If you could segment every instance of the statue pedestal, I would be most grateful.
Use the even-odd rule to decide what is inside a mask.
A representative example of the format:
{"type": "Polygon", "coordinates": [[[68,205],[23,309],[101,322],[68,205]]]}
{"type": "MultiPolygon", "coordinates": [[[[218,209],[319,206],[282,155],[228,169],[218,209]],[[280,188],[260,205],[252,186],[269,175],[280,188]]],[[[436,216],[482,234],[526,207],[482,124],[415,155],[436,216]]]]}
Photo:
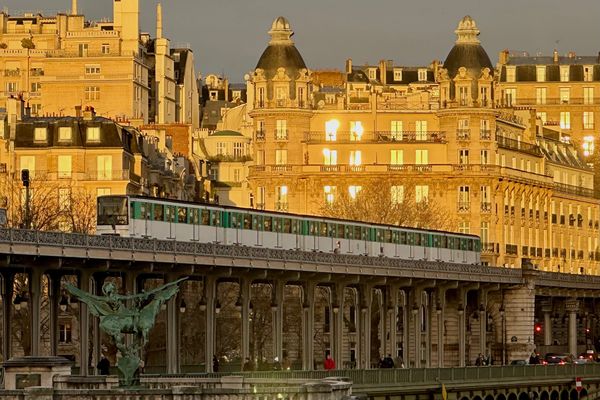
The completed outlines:
{"type": "Polygon", "coordinates": [[[71,375],[71,366],[72,362],[62,357],[17,357],[9,360],[3,363],[5,388],[7,390],[13,390],[24,389],[28,387],[44,387],[53,388],[53,376],[62,375],[71,375]]]}

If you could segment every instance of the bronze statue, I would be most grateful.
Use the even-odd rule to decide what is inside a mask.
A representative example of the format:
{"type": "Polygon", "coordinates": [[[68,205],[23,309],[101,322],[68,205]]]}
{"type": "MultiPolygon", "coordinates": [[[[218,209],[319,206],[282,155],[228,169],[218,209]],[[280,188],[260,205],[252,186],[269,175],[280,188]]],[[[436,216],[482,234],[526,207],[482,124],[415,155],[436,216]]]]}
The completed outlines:
{"type": "Polygon", "coordinates": [[[165,303],[179,291],[179,283],[188,278],[183,278],[147,292],[131,295],[119,295],[113,282],[106,282],[102,289],[104,296],[97,296],[83,291],[71,285],[66,285],[67,290],[81,301],[88,305],[89,312],[100,318],[99,327],[113,338],[114,342],[122,357],[117,362],[117,366],[123,377],[122,382],[123,386],[131,386],[134,380],[134,376],[140,365],[141,361],[140,354],[147,341],[149,333],[155,322],[156,316],[161,309],[161,305],[165,303]],[[133,342],[129,345],[125,344],[125,334],[133,334],[133,342]]]}

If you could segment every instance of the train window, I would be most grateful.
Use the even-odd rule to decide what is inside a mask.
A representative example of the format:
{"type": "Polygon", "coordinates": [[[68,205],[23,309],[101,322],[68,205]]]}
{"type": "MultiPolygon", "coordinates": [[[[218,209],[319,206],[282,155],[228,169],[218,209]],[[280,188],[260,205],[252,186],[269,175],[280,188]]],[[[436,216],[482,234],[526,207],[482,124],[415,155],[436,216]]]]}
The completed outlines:
{"type": "Polygon", "coordinates": [[[345,238],[345,226],[341,224],[338,224],[337,227],[337,237],[340,238],[345,238]]]}
{"type": "Polygon", "coordinates": [[[405,245],[408,243],[407,236],[407,232],[403,231],[401,231],[400,234],[400,244],[405,245]]]}
{"type": "Polygon", "coordinates": [[[384,242],[387,243],[391,243],[392,241],[392,231],[388,229],[386,230],[384,230],[383,234],[384,242]]]}
{"type": "Polygon", "coordinates": [[[252,228],[252,216],[249,214],[245,214],[243,218],[243,228],[246,229],[251,230],[252,228]]]}
{"type": "Polygon", "coordinates": [[[318,235],[318,223],[314,221],[309,221],[309,234],[314,236],[318,235]]]}
{"type": "Polygon", "coordinates": [[[210,214],[209,210],[203,209],[201,211],[201,224],[204,225],[210,225],[210,214]]]}
{"type": "Polygon", "coordinates": [[[437,235],[431,235],[431,247],[435,247],[435,248],[439,247],[439,236],[437,235]]]}
{"type": "Polygon", "coordinates": [[[378,242],[382,242],[383,240],[384,234],[382,229],[376,229],[376,241],[378,242]]]}
{"type": "Polygon", "coordinates": [[[360,240],[362,236],[361,233],[361,227],[359,226],[354,226],[353,231],[354,229],[353,238],[359,240],[360,240]]]}
{"type": "Polygon", "coordinates": [[[407,232],[407,244],[410,245],[415,245],[415,234],[412,232],[407,232]]]}
{"type": "Polygon", "coordinates": [[[421,234],[421,245],[425,247],[431,247],[431,236],[427,234],[421,234]]]}
{"type": "Polygon", "coordinates": [[[412,233],[413,238],[413,244],[417,246],[421,246],[422,245],[421,240],[421,235],[417,233],[412,233]]]}
{"type": "Polygon", "coordinates": [[[354,238],[353,237],[353,227],[348,225],[345,225],[344,228],[344,232],[345,238],[350,239],[354,238]]]}
{"type": "Polygon", "coordinates": [[[335,237],[336,235],[336,225],[332,223],[328,223],[327,226],[327,236],[330,237],[335,237]]]}
{"type": "Polygon", "coordinates": [[[291,220],[291,233],[296,234],[300,232],[301,225],[301,221],[299,220],[291,220]]]}
{"type": "Polygon", "coordinates": [[[282,232],[287,233],[292,233],[292,222],[295,226],[296,225],[295,222],[297,221],[292,221],[292,220],[288,218],[284,218],[283,221],[283,228],[282,232]]]}
{"type": "Polygon", "coordinates": [[[187,217],[188,211],[186,207],[178,207],[178,211],[177,209],[178,215],[178,223],[187,223],[187,217]]]}
{"type": "Polygon", "coordinates": [[[323,222],[320,222],[319,225],[319,236],[323,236],[326,237],[327,235],[327,223],[323,222]]]}
{"type": "Polygon", "coordinates": [[[398,231],[394,230],[393,232],[392,230],[392,243],[398,244],[399,243],[399,239],[400,235],[398,231]]]}
{"type": "Polygon", "coordinates": [[[194,224],[198,224],[199,222],[199,210],[193,208],[189,210],[190,214],[190,223],[194,224]]]}
{"type": "Polygon", "coordinates": [[[153,219],[156,221],[163,221],[164,219],[164,205],[160,204],[155,204],[154,206],[153,215],[153,219]]]}
{"type": "Polygon", "coordinates": [[[447,236],[444,235],[440,237],[440,247],[443,248],[447,248],[448,246],[448,240],[447,236]]]}
{"type": "Polygon", "coordinates": [[[467,249],[470,251],[473,251],[474,249],[474,240],[469,239],[467,245],[468,245],[467,249]]]}
{"type": "Polygon", "coordinates": [[[263,230],[266,231],[272,231],[272,217],[268,217],[266,216],[264,217],[263,218],[263,230]]]}
{"type": "Polygon", "coordinates": [[[240,228],[240,215],[237,213],[230,213],[230,227],[236,229],[240,228]]]}
{"type": "Polygon", "coordinates": [[[361,233],[360,238],[361,236],[361,239],[366,241],[369,240],[369,229],[365,227],[360,227],[361,233]]]}
{"type": "Polygon", "coordinates": [[[273,231],[276,232],[282,232],[282,228],[281,219],[276,217],[274,218],[273,219],[273,231]]]}
{"type": "Polygon", "coordinates": [[[253,227],[255,230],[259,230],[259,231],[263,229],[263,221],[262,216],[258,215],[253,215],[253,227]]]}
{"type": "Polygon", "coordinates": [[[211,226],[220,226],[221,224],[221,215],[220,211],[211,211],[211,226]]]}

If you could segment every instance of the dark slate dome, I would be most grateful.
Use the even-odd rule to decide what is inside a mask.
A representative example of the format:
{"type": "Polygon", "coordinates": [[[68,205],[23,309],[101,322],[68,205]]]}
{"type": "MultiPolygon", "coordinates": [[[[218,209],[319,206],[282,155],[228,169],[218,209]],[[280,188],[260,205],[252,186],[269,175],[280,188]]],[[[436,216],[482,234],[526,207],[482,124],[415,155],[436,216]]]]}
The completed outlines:
{"type": "Polygon", "coordinates": [[[460,22],[456,31],[457,37],[456,43],[447,56],[443,66],[448,72],[449,78],[454,78],[460,67],[465,67],[470,74],[475,78],[479,78],[481,74],[481,69],[486,67],[490,69],[490,74],[493,74],[494,69],[489,57],[477,37],[480,32],[476,25],[475,21],[469,16],[465,16],[460,22]]]}
{"type": "Polygon", "coordinates": [[[291,39],[293,32],[287,19],[283,17],[277,17],[273,23],[270,31],[271,39],[268,46],[264,51],[255,67],[265,70],[265,74],[268,79],[276,73],[277,69],[282,67],[286,69],[286,72],[290,77],[295,78],[294,73],[289,73],[307,68],[303,58],[291,39]]]}

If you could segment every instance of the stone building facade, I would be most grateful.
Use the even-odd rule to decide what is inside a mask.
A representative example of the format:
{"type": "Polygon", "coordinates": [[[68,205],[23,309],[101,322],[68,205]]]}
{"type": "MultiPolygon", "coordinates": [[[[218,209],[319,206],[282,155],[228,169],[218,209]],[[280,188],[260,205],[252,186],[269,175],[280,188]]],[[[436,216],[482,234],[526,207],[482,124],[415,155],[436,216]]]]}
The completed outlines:
{"type": "Polygon", "coordinates": [[[561,130],[540,121],[536,107],[513,107],[500,101],[505,65],[496,70],[478,39],[479,31],[474,20],[467,16],[458,24],[456,43],[444,61],[421,67],[396,66],[388,61],[357,67],[349,59],[341,79],[321,80],[320,73],[311,73],[291,39],[292,29],[284,17],[276,18],[269,32],[271,40],[247,81],[247,113],[254,126],[252,159],[254,164],[249,171],[248,180],[255,207],[286,212],[320,214],[324,205],[344,193],[353,198],[372,182],[389,182],[390,202],[406,202],[406,207],[414,207],[415,202],[435,202],[444,206],[452,221],[451,229],[481,236],[484,243],[482,260],[490,265],[519,266],[521,258],[531,258],[534,264],[545,270],[591,274],[599,274],[598,229],[600,211],[594,186],[594,173],[573,143],[564,140],[561,130]],[[313,86],[313,76],[321,83],[313,86]]]}

